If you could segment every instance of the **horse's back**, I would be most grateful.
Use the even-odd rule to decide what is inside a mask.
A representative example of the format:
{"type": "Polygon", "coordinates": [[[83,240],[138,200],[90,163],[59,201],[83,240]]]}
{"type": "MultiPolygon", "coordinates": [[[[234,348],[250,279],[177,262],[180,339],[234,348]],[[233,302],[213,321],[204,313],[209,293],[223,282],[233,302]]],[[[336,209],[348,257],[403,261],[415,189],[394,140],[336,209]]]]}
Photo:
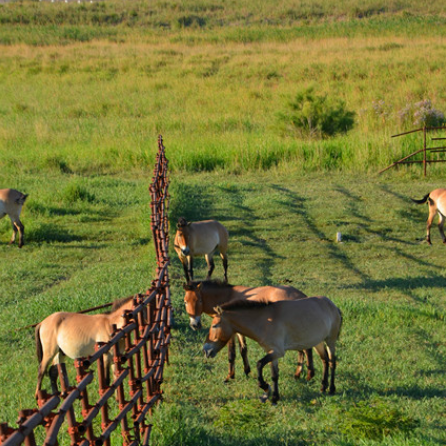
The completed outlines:
{"type": "Polygon", "coordinates": [[[228,244],[229,234],[226,228],[219,222],[215,220],[205,220],[202,221],[191,223],[191,227],[194,236],[193,245],[193,250],[195,255],[204,255],[209,253],[217,248],[226,248],[227,244],[228,244]]]}
{"type": "Polygon", "coordinates": [[[331,300],[324,296],[315,296],[292,301],[283,301],[277,302],[270,306],[272,313],[271,317],[273,321],[275,320],[279,330],[286,338],[289,344],[295,344],[293,349],[303,349],[310,348],[319,343],[328,339],[336,340],[339,334],[342,322],[342,318],[340,310],[331,300]]]}
{"type": "Polygon", "coordinates": [[[307,297],[302,291],[290,286],[270,286],[254,287],[234,286],[232,299],[246,299],[264,303],[281,301],[286,300],[293,300],[305,298],[307,297]]]}

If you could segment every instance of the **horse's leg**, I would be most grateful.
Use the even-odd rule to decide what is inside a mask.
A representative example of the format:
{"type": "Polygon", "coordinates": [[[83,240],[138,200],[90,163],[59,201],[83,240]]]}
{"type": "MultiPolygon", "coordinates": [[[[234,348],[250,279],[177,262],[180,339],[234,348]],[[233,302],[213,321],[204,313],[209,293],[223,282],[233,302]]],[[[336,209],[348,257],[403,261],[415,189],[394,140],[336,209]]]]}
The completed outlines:
{"type": "Polygon", "coordinates": [[[305,352],[307,368],[307,381],[309,381],[313,378],[315,374],[313,358],[313,350],[311,349],[307,349],[303,352],[305,352]]]}
{"type": "Polygon", "coordinates": [[[65,357],[61,352],[60,350],[55,356],[53,360],[53,364],[51,366],[49,370],[49,374],[51,385],[52,392],[53,394],[58,393],[57,378],[58,380],[58,369],[57,365],[63,362],[65,357]]]}
{"type": "Polygon", "coordinates": [[[274,358],[273,354],[269,353],[266,355],[261,359],[257,362],[258,384],[259,387],[265,392],[261,399],[262,402],[266,402],[266,401],[269,397],[270,389],[271,391],[270,387],[263,377],[263,370],[264,366],[273,360],[274,360],[274,358]]]}
{"type": "Polygon", "coordinates": [[[19,242],[18,247],[21,248],[24,244],[24,227],[20,220],[16,220],[18,221],[14,222],[14,226],[18,229],[19,235],[19,242]]]}
{"type": "Polygon", "coordinates": [[[234,337],[232,337],[228,343],[228,354],[229,370],[228,375],[225,380],[224,382],[226,383],[235,378],[235,356],[236,358],[235,344],[234,337]]]}
{"type": "Polygon", "coordinates": [[[188,256],[187,259],[189,267],[189,270],[190,280],[194,281],[193,272],[193,258],[192,256],[188,256]]]}
{"type": "Polygon", "coordinates": [[[183,260],[181,260],[185,276],[187,283],[191,282],[190,281],[190,279],[188,269],[188,263],[187,258],[183,260]]]}
{"type": "Polygon", "coordinates": [[[278,360],[276,359],[271,362],[271,370],[273,385],[273,389],[272,398],[271,400],[273,405],[274,405],[280,400],[279,393],[278,385],[279,375],[278,360]]]}
{"type": "Polygon", "coordinates": [[[444,231],[444,226],[445,218],[439,211],[438,213],[439,217],[439,221],[438,225],[439,231],[441,235],[444,244],[445,242],[446,244],[446,239],[444,231]]]}
{"type": "Polygon", "coordinates": [[[313,378],[315,374],[314,369],[312,349],[306,349],[308,350],[298,352],[298,361],[296,371],[294,376],[296,380],[299,379],[302,373],[303,369],[304,356],[306,357],[307,371],[307,381],[309,381],[313,378]]]}
{"type": "Polygon", "coordinates": [[[294,377],[297,381],[299,379],[303,370],[303,367],[304,355],[303,351],[298,351],[298,356],[296,372],[295,373],[294,377]]]}
{"type": "Polygon", "coordinates": [[[321,343],[314,347],[315,348],[323,363],[323,374],[321,390],[322,393],[326,393],[325,392],[328,386],[328,367],[329,357],[328,352],[324,344],[325,343],[321,343]]]}
{"type": "Polygon", "coordinates": [[[36,397],[41,388],[43,378],[52,359],[56,356],[58,348],[57,344],[55,341],[55,336],[47,336],[42,339],[41,328],[40,323],[36,328],[35,334],[37,357],[39,362],[37,382],[36,390],[35,395],[36,397]]]}
{"type": "Polygon", "coordinates": [[[238,342],[239,340],[240,353],[243,360],[244,368],[244,372],[246,376],[248,376],[251,370],[248,358],[248,350],[245,337],[239,334],[237,334],[238,342]]]}
{"type": "Polygon", "coordinates": [[[18,228],[15,223],[13,219],[11,217],[11,222],[13,231],[11,239],[9,243],[9,244],[13,244],[15,242],[17,233],[18,232],[18,228]]]}
{"type": "Polygon", "coordinates": [[[226,253],[227,252],[220,252],[220,257],[222,258],[224,270],[224,276],[225,282],[228,282],[227,272],[228,266],[228,259],[226,253]]]}
{"type": "Polygon", "coordinates": [[[431,202],[429,199],[429,214],[427,222],[426,239],[427,243],[431,245],[430,230],[432,223],[437,211],[437,209],[434,203],[431,204],[431,202]]]}
{"type": "Polygon", "coordinates": [[[336,390],[335,383],[335,378],[336,362],[335,348],[334,343],[330,345],[328,345],[329,367],[330,365],[330,381],[329,394],[332,395],[334,394],[336,390]]]}
{"type": "Polygon", "coordinates": [[[210,254],[206,254],[205,257],[208,267],[208,271],[207,275],[206,280],[210,280],[215,267],[215,264],[213,259],[213,255],[211,252],[210,254]]]}

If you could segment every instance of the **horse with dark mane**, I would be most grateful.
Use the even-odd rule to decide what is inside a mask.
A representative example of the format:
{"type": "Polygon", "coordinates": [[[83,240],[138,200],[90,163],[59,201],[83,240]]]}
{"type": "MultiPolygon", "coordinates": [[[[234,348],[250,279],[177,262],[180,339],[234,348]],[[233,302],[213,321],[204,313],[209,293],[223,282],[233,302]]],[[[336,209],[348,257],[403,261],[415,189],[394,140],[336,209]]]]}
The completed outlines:
{"type": "Polygon", "coordinates": [[[174,248],[182,264],[187,282],[194,279],[193,274],[193,258],[197,256],[205,256],[208,267],[208,271],[206,279],[210,279],[214,269],[215,265],[213,258],[214,252],[218,249],[223,262],[225,282],[227,282],[228,259],[227,254],[229,235],[227,229],[220,223],[214,220],[210,220],[195,222],[187,222],[185,218],[180,218],[177,224],[177,230],[174,242],[174,248]]]}
{"type": "MultiPolygon", "coordinates": [[[[193,282],[183,285],[185,292],[184,300],[187,312],[190,318],[190,325],[193,330],[201,329],[201,314],[204,313],[213,317],[215,314],[215,307],[230,302],[241,300],[245,300],[263,302],[267,303],[288,300],[302,299],[307,297],[302,291],[290,286],[267,286],[257,287],[235,286],[217,281],[204,281],[202,282],[193,282]]],[[[231,339],[228,344],[229,373],[225,381],[235,378],[235,346],[234,339],[231,339]]],[[[247,355],[247,350],[245,338],[238,334],[240,350],[244,365],[244,371],[247,376],[250,372],[250,367],[247,355]]],[[[307,380],[310,380],[314,375],[314,370],[312,350],[308,348],[305,352],[307,360],[307,380]]],[[[298,353],[298,364],[295,375],[296,380],[300,377],[303,369],[304,356],[302,351],[298,353]]]]}
{"type": "MultiPolygon", "coordinates": [[[[50,368],[49,373],[53,393],[57,391],[57,370],[56,365],[65,361],[66,356],[74,359],[91,355],[95,353],[95,345],[99,342],[107,342],[112,338],[114,324],[119,329],[125,325],[124,311],[133,309],[133,296],[120,299],[114,302],[110,312],[92,315],[68,312],[57,312],[50,315],[37,325],[35,329],[36,350],[39,363],[36,392],[36,396],[41,387],[42,381],[51,360],[53,364],[50,368]]],[[[107,374],[106,379],[109,380],[109,366],[111,362],[111,353],[104,358],[107,374]]]]}
{"type": "Polygon", "coordinates": [[[278,381],[279,374],[278,359],[284,356],[287,350],[299,350],[315,348],[323,362],[324,368],[321,391],[325,392],[328,387],[330,395],[335,393],[335,372],[336,366],[335,345],[340,333],[342,322],[342,316],[340,311],[332,301],[325,297],[310,297],[304,299],[271,303],[258,302],[246,300],[231,302],[216,308],[211,327],[203,349],[206,357],[213,358],[229,341],[236,332],[257,341],[267,354],[257,362],[258,380],[258,385],[265,392],[261,401],[266,401],[271,393],[270,387],[263,378],[263,369],[267,363],[271,363],[272,377],[274,387],[271,400],[274,405],[279,400],[278,381]],[[331,371],[330,385],[328,381],[328,367],[331,371]]]}

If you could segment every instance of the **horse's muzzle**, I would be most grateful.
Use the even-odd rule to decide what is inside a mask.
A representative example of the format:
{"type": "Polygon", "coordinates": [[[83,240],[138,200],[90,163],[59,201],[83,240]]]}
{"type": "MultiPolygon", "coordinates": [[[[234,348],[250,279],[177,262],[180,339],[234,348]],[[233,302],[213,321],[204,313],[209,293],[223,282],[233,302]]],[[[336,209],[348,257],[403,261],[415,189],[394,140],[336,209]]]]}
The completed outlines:
{"type": "Polygon", "coordinates": [[[191,317],[190,320],[190,327],[194,330],[201,330],[202,328],[201,319],[200,317],[194,318],[191,317]]]}
{"type": "Polygon", "coordinates": [[[189,256],[190,254],[190,248],[188,247],[184,247],[186,248],[182,248],[181,251],[184,256],[189,256]]]}
{"type": "Polygon", "coordinates": [[[203,345],[203,351],[207,359],[208,358],[213,358],[215,357],[217,353],[212,345],[211,345],[207,343],[203,345]]]}

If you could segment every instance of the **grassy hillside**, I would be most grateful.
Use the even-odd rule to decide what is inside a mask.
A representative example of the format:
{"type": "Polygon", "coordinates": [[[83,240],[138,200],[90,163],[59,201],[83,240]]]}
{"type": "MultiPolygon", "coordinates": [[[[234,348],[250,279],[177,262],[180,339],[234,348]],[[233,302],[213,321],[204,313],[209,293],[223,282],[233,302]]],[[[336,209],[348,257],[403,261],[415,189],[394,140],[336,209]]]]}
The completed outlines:
{"type": "Polygon", "coordinates": [[[171,168],[176,171],[224,170],[236,173],[249,170],[291,167],[303,172],[333,170],[375,172],[392,161],[420,147],[420,139],[415,136],[397,140],[389,138],[393,134],[417,127],[415,114],[420,111],[420,101],[430,100],[435,110],[446,111],[446,93],[442,75],[446,58],[444,44],[444,8],[440,2],[410,5],[371,3],[367,6],[331,2],[304,4],[286,1],[277,9],[273,3],[242,2],[216,3],[175,2],[66,4],[62,3],[23,2],[0,5],[1,80],[0,113],[2,124],[0,135],[0,167],[9,172],[62,171],[84,175],[112,172],[141,171],[154,154],[150,141],[159,133],[168,134],[171,151],[171,168]],[[355,126],[349,133],[324,140],[303,138],[278,118],[287,111],[297,92],[310,87],[319,95],[344,102],[346,108],[355,114],[355,126]],[[174,22],[194,14],[207,20],[202,27],[187,23],[177,27],[174,22]],[[133,22],[121,17],[134,16],[133,22]]]}
{"type": "MultiPolygon", "coordinates": [[[[255,378],[245,379],[238,363],[236,381],[224,386],[227,364],[224,351],[214,360],[204,360],[201,349],[206,332],[192,333],[183,309],[183,269],[173,252],[171,270],[175,325],[163,405],[154,415],[153,443],[161,445],[374,445],[405,446],[445,444],[444,248],[434,228],[432,248],[423,243],[427,209],[409,201],[444,185],[444,164],[431,165],[424,179],[419,165],[375,175],[377,171],[422,146],[419,134],[394,139],[390,136],[419,126],[416,119],[429,99],[434,110],[446,112],[445,59],[445,8],[442,1],[281,1],[148,1],[84,3],[14,2],[0,5],[0,187],[15,187],[30,194],[22,215],[26,230],[26,246],[21,250],[6,245],[11,233],[9,220],[0,220],[0,303],[0,421],[15,422],[18,409],[32,407],[37,368],[32,330],[14,331],[59,310],[78,311],[147,289],[156,268],[150,232],[148,191],[159,132],[164,137],[172,180],[170,213],[172,232],[178,216],[194,220],[217,218],[225,224],[230,231],[229,276],[231,283],[249,285],[290,284],[309,294],[326,294],[342,309],[345,321],[339,345],[338,392],[334,397],[319,396],[320,362],[316,359],[317,377],[309,384],[292,380],[296,356],[290,352],[280,363],[281,403],[276,407],[259,404],[255,378]],[[350,132],[323,139],[305,137],[281,120],[298,93],[309,88],[332,101],[340,100],[356,119],[350,132]],[[343,244],[335,243],[336,232],[342,232],[343,244]]],[[[249,346],[252,367],[263,353],[251,342],[249,346]]],[[[203,260],[197,262],[197,277],[206,275],[203,260]]],[[[223,270],[217,259],[215,275],[220,278],[223,270]]]]}

